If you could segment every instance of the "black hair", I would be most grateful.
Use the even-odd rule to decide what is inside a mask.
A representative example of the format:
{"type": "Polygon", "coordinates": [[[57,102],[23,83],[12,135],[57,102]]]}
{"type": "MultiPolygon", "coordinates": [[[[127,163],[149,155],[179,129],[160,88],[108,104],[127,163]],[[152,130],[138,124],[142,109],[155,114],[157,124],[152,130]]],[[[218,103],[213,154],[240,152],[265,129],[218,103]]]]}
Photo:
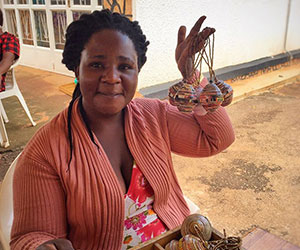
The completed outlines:
{"type": "Polygon", "coordinates": [[[3,24],[3,13],[1,9],[0,10],[0,26],[4,25],[3,24]]]}
{"type": "MultiPolygon", "coordinates": [[[[82,14],[79,20],[74,21],[67,27],[66,34],[66,41],[63,53],[62,63],[65,64],[68,69],[75,72],[76,68],[80,65],[81,53],[87,43],[93,34],[102,30],[107,29],[116,30],[128,36],[134,44],[138,59],[138,70],[140,70],[147,60],[146,53],[149,43],[146,39],[146,37],[143,33],[140,26],[137,21],[132,21],[123,15],[118,13],[114,13],[107,9],[100,11],[95,11],[90,14],[82,14]]],[[[72,144],[71,121],[71,115],[74,102],[77,98],[80,98],[79,103],[79,109],[87,127],[90,137],[94,144],[98,147],[94,139],[91,131],[86,121],[86,117],[82,105],[80,87],[80,83],[78,82],[73,93],[72,99],[68,108],[68,137],[70,145],[70,157],[68,167],[72,159],[73,146],[72,144]]]]}

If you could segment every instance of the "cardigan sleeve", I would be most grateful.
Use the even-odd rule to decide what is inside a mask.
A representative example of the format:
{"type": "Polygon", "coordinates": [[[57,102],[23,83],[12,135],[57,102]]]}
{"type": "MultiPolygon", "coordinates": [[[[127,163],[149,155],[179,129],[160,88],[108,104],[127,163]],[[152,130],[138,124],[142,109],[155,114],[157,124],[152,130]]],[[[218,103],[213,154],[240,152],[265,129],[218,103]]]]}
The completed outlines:
{"type": "Polygon", "coordinates": [[[222,151],[231,145],[234,141],[235,137],[233,128],[230,120],[225,108],[221,107],[214,112],[201,116],[194,112],[190,113],[185,113],[179,112],[177,108],[167,103],[166,104],[166,116],[170,143],[172,152],[186,156],[193,157],[205,157],[214,155],[222,151]]]}
{"type": "Polygon", "coordinates": [[[36,247],[45,242],[57,238],[65,238],[67,234],[67,226],[64,189],[61,184],[59,177],[54,169],[44,161],[29,156],[24,152],[19,159],[14,173],[13,186],[14,216],[14,220],[11,235],[11,249],[20,249],[24,250],[29,249],[36,249],[36,247]]]}

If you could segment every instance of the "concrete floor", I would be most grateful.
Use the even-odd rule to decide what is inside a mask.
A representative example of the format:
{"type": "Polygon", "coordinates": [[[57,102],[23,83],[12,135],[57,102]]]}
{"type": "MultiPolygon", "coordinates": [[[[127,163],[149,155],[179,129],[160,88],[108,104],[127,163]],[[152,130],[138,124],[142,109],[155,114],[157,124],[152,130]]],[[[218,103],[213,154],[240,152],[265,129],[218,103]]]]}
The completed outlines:
{"type": "MultiPolygon", "coordinates": [[[[38,126],[32,127],[30,122],[16,97],[12,97],[2,100],[4,106],[7,112],[6,112],[10,122],[6,124],[6,128],[11,146],[8,149],[13,149],[24,146],[36,131],[38,129],[47,122],[65,107],[67,107],[71,97],[63,93],[58,89],[60,85],[72,82],[74,78],[62,75],[23,66],[18,66],[15,71],[16,78],[20,89],[28,106],[32,116],[37,125],[38,126]]],[[[0,148],[0,152],[7,150],[7,149],[0,148]]]]}
{"type": "Polygon", "coordinates": [[[214,226],[221,231],[225,228],[229,235],[241,235],[255,227],[259,227],[272,233],[300,247],[300,158],[299,154],[300,142],[300,118],[299,114],[300,106],[300,80],[298,82],[264,93],[246,98],[232,105],[227,109],[235,129],[236,141],[225,151],[213,157],[201,159],[186,159],[177,155],[173,156],[175,168],[182,188],[185,194],[199,206],[201,213],[208,217],[214,226]]]}
{"type": "MultiPolygon", "coordinates": [[[[226,109],[231,117],[236,132],[236,141],[229,149],[213,157],[200,159],[188,158],[173,155],[173,159],[178,178],[185,194],[199,206],[202,214],[208,217],[215,228],[222,230],[224,227],[229,235],[241,235],[255,227],[260,227],[300,247],[300,159],[299,155],[300,141],[300,63],[279,70],[238,82],[230,83],[233,87],[235,92],[235,101],[226,109]]],[[[58,90],[59,85],[73,82],[73,78],[22,66],[18,66],[16,70],[16,76],[21,90],[32,114],[33,118],[37,123],[37,127],[31,127],[30,123],[16,98],[12,97],[3,101],[10,121],[6,126],[11,146],[6,149],[0,149],[0,182],[10,163],[37,130],[60,111],[67,106],[71,98],[58,90]]]]}

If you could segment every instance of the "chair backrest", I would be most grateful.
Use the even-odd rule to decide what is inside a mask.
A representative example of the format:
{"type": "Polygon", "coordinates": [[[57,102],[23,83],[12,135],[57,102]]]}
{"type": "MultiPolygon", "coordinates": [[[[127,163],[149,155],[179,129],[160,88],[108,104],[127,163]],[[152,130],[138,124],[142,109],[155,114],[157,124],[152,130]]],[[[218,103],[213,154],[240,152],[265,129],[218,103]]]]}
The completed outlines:
{"type": "Polygon", "coordinates": [[[5,79],[6,87],[7,90],[11,89],[16,86],[16,81],[14,73],[14,68],[19,65],[19,59],[17,59],[11,66],[7,72],[6,75],[5,79]]]}
{"type": "Polygon", "coordinates": [[[18,59],[14,61],[15,62],[11,65],[10,69],[14,68],[19,65],[20,59],[19,57],[18,59]]]}
{"type": "Polygon", "coordinates": [[[191,200],[186,196],[184,194],[184,198],[190,210],[191,215],[192,214],[196,213],[200,213],[200,208],[191,200]]]}
{"type": "Polygon", "coordinates": [[[9,69],[6,73],[5,81],[6,85],[6,90],[10,90],[11,89],[16,85],[16,81],[14,72],[14,68],[19,65],[20,60],[18,58],[17,61],[16,59],[12,65],[11,65],[9,69]]]}
{"type": "MultiPolygon", "coordinates": [[[[4,123],[1,112],[1,106],[0,107],[0,147],[2,147],[7,148],[9,145],[8,135],[7,134],[4,123]]],[[[1,99],[0,101],[1,102],[1,99]]],[[[1,105],[1,103],[0,104],[1,105]]]]}
{"type": "Polygon", "coordinates": [[[11,68],[7,71],[5,79],[6,88],[6,91],[11,89],[13,88],[15,83],[14,80],[14,71],[13,73],[14,69],[12,68],[11,68]]]}
{"type": "Polygon", "coordinates": [[[0,194],[0,238],[2,245],[4,248],[4,250],[9,250],[10,234],[13,221],[13,175],[14,171],[18,158],[21,155],[19,154],[13,162],[9,168],[5,176],[1,185],[0,194]]]}

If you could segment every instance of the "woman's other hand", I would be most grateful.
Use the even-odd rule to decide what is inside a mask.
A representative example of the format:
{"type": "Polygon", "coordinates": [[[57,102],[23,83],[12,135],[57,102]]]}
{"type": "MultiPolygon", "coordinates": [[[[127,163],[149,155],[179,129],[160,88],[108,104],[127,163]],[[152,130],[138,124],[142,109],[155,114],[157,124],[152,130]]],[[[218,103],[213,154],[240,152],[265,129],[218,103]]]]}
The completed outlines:
{"type": "Polygon", "coordinates": [[[183,77],[183,78],[187,79],[192,76],[193,66],[192,56],[198,52],[204,47],[205,41],[209,36],[215,32],[215,29],[207,27],[200,32],[199,32],[201,28],[202,24],[206,18],[205,16],[201,16],[195,24],[191,30],[188,36],[186,37],[186,26],[181,26],[178,31],[178,39],[175,54],[176,61],[179,69],[183,77]]]}
{"type": "Polygon", "coordinates": [[[71,242],[69,240],[65,239],[53,239],[55,240],[50,240],[37,247],[36,250],[74,250],[74,249],[71,242]]]}

